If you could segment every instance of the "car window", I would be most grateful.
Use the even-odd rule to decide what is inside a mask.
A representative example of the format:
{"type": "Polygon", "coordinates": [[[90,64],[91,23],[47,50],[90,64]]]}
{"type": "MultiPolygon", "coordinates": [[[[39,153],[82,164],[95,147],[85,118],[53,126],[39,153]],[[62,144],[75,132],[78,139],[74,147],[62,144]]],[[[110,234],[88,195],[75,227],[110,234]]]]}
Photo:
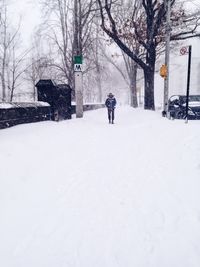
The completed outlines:
{"type": "Polygon", "coordinates": [[[170,97],[170,101],[173,102],[171,101],[179,100],[179,96],[178,95],[174,95],[170,97]]]}

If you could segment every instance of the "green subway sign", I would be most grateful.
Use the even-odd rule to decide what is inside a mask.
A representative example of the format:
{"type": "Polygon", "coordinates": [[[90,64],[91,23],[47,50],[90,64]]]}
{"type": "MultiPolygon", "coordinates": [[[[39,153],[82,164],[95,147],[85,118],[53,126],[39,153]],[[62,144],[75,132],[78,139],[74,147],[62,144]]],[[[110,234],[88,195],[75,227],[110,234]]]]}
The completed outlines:
{"type": "Polygon", "coordinates": [[[74,56],[74,64],[82,64],[82,60],[83,60],[81,55],[77,56],[74,56]]]}

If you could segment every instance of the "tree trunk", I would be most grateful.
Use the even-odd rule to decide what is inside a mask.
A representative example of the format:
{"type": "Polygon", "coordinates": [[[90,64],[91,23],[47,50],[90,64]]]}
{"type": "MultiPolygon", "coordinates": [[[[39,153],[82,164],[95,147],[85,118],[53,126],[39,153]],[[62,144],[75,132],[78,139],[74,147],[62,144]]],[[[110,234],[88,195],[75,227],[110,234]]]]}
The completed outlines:
{"type": "Polygon", "coordinates": [[[98,92],[98,102],[100,102],[101,104],[102,100],[102,92],[101,77],[100,70],[101,69],[97,68],[97,75],[96,73],[97,77],[96,77],[98,92]]]}
{"type": "Polygon", "coordinates": [[[2,86],[2,102],[6,102],[6,88],[5,83],[4,72],[2,72],[2,80],[1,78],[2,86]]]}
{"type": "MultiPolygon", "coordinates": [[[[99,20],[97,15],[96,18],[95,22],[97,26],[96,25],[96,30],[95,47],[95,58],[96,74],[96,80],[98,92],[98,100],[101,104],[102,100],[102,86],[101,75],[101,71],[99,59],[99,43],[100,45],[99,38],[99,34],[100,30],[99,25],[99,20]]],[[[96,2],[96,6],[98,10],[98,6],[96,2]]]]}
{"type": "Polygon", "coordinates": [[[148,68],[144,69],[144,87],[145,85],[144,94],[144,109],[153,110],[155,110],[154,97],[154,68],[148,68]]]}
{"type": "Polygon", "coordinates": [[[14,101],[13,100],[14,92],[14,85],[12,85],[11,90],[10,98],[10,102],[14,101]]]}
{"type": "Polygon", "coordinates": [[[6,52],[4,51],[2,66],[1,75],[2,91],[2,102],[5,102],[6,100],[7,95],[6,94],[6,89],[5,76],[6,60],[6,52]]]}
{"type": "Polygon", "coordinates": [[[143,69],[144,73],[144,109],[153,110],[155,110],[154,97],[154,78],[155,70],[156,52],[156,48],[154,44],[152,43],[147,51],[146,56],[146,64],[147,66],[143,69]]]}

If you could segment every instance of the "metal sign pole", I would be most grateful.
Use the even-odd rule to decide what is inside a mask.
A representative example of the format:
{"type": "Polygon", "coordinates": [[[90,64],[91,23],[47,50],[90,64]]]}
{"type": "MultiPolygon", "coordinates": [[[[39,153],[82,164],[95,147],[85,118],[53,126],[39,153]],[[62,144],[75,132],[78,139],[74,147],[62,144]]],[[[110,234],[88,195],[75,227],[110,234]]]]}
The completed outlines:
{"type": "Polygon", "coordinates": [[[83,116],[83,96],[82,79],[82,72],[80,71],[75,71],[75,88],[76,104],[76,118],[82,118],[83,116]]]}
{"type": "Polygon", "coordinates": [[[163,108],[164,112],[166,112],[167,114],[168,108],[168,102],[169,84],[169,70],[170,52],[170,35],[171,27],[170,23],[171,9],[171,4],[170,0],[166,0],[165,2],[166,8],[166,29],[165,46],[165,64],[167,68],[167,74],[164,80],[164,95],[163,108]]]}
{"type": "Polygon", "coordinates": [[[185,121],[187,124],[188,120],[188,109],[189,95],[190,85],[190,81],[191,65],[191,55],[192,47],[190,44],[189,48],[188,59],[188,69],[187,80],[187,84],[186,99],[186,121],[185,121]]]}
{"type": "Polygon", "coordinates": [[[74,67],[75,85],[75,89],[76,107],[76,118],[82,118],[83,116],[83,83],[82,66],[82,56],[80,55],[76,56],[74,56],[74,67]]]}

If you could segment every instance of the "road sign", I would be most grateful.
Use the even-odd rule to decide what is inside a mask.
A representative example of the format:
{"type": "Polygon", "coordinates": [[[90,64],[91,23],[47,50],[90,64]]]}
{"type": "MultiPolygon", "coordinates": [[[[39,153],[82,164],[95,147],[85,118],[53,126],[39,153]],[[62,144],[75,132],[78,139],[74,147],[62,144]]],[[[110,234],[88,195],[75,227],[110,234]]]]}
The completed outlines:
{"type": "Polygon", "coordinates": [[[74,64],[82,64],[82,62],[83,60],[81,55],[77,55],[79,56],[74,56],[74,64]]]}
{"type": "Polygon", "coordinates": [[[189,50],[188,51],[188,46],[184,46],[186,47],[182,47],[180,50],[180,55],[184,55],[188,54],[189,50]]]}
{"type": "Polygon", "coordinates": [[[74,71],[77,72],[82,72],[82,64],[74,64],[74,71]]]}
{"type": "Polygon", "coordinates": [[[160,69],[160,76],[164,78],[168,77],[167,76],[167,66],[164,64],[163,64],[160,69]]]}

